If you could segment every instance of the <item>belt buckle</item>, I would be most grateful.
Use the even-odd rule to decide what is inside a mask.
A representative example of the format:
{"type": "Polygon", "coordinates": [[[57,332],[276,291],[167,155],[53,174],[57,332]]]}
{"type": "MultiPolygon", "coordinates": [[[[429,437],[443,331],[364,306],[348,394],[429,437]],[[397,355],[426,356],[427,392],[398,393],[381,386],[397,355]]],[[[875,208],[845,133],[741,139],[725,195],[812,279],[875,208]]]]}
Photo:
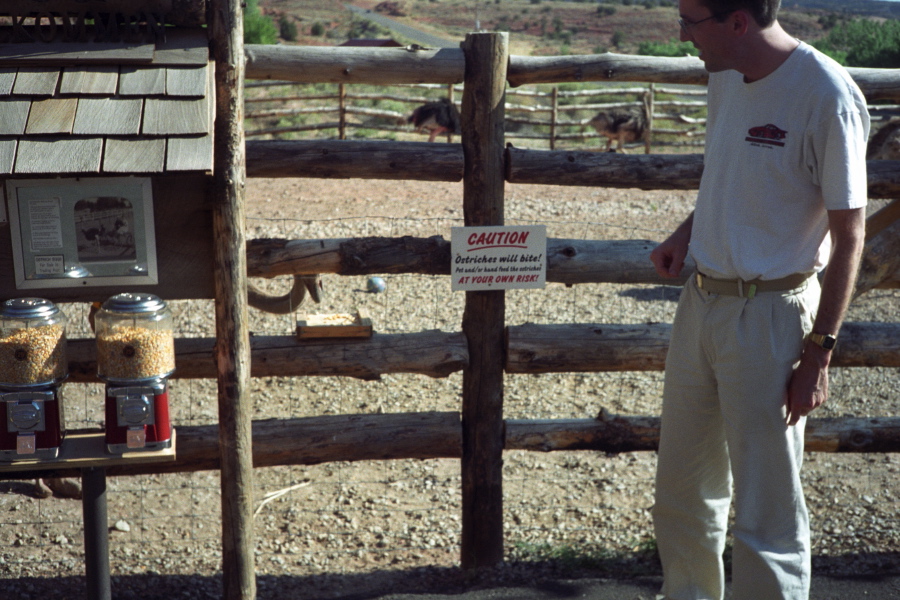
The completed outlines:
{"type": "Polygon", "coordinates": [[[703,290],[703,275],[698,271],[696,272],[695,273],[695,278],[696,284],[699,289],[703,290]]]}

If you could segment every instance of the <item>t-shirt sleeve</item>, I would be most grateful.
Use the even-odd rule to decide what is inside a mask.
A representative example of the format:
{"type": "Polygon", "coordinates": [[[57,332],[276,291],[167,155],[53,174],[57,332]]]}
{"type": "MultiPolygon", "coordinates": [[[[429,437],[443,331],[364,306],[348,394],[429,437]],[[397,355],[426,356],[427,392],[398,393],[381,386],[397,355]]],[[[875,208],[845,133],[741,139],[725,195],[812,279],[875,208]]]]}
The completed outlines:
{"type": "Polygon", "coordinates": [[[867,206],[867,194],[866,145],[868,134],[866,123],[862,115],[857,110],[847,110],[831,117],[822,128],[822,135],[816,155],[822,157],[818,166],[819,177],[825,208],[829,210],[854,209],[867,206]]]}

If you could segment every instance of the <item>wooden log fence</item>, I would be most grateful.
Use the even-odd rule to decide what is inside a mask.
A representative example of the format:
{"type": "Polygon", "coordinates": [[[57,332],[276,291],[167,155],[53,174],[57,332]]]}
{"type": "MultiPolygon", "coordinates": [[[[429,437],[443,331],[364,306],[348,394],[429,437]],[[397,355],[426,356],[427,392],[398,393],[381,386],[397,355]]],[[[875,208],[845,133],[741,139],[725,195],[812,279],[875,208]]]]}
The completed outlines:
{"type": "MultiPolygon", "coordinates": [[[[441,239],[245,240],[242,207],[244,177],[309,177],[450,180],[464,180],[465,225],[502,225],[505,182],[653,189],[692,189],[698,184],[703,161],[697,156],[608,156],[598,153],[502,149],[506,86],[572,81],[639,82],[703,85],[707,74],[697,58],[657,58],[614,55],[550,57],[508,57],[505,34],[470,34],[461,49],[396,49],[247,46],[241,55],[241,11],[237,0],[213,0],[213,30],[218,112],[213,226],[216,233],[216,338],[176,339],[176,378],[216,378],[219,385],[219,424],[201,427],[179,427],[177,460],[171,465],[110,468],[109,475],[214,469],[222,470],[223,562],[226,598],[253,598],[252,467],[337,461],[444,457],[461,458],[464,490],[462,564],[469,569],[503,561],[501,451],[510,449],[631,451],[655,449],[658,438],[658,419],[600,414],[598,418],[551,421],[503,420],[503,373],[530,373],[662,370],[669,332],[668,324],[623,325],[591,324],[505,326],[503,291],[468,292],[461,333],[429,332],[374,336],[366,340],[299,340],[292,336],[249,337],[246,328],[245,274],[270,277],[280,273],[445,272],[450,264],[441,239]],[[244,78],[309,82],[454,85],[464,81],[462,144],[323,142],[243,142],[241,85],[244,78]],[[253,376],[341,375],[368,379],[399,372],[441,377],[463,371],[462,413],[362,415],[251,422],[247,380],[253,376]]],[[[549,240],[548,280],[561,282],[650,281],[647,264],[637,267],[634,257],[648,254],[653,243],[639,240],[626,243],[549,240]]],[[[811,419],[806,433],[808,451],[859,452],[900,452],[900,419],[811,419]]],[[[900,367],[900,323],[845,323],[832,365],[900,367]]],[[[857,69],[850,71],[870,100],[900,100],[900,78],[894,69],[857,69]]],[[[900,197],[900,160],[869,163],[869,195],[878,198],[900,197]]],[[[95,340],[69,340],[70,381],[96,381],[95,340]]],[[[868,241],[876,245],[897,234],[890,221],[868,241]]],[[[881,256],[895,251],[886,242],[881,256]]]]}
{"type": "MultiPolygon", "coordinates": [[[[338,415],[279,420],[260,420],[253,422],[253,468],[378,460],[462,458],[462,428],[460,412],[425,412],[372,415],[338,415]]],[[[570,451],[594,451],[612,453],[655,451],[659,444],[659,418],[648,416],[624,416],[602,413],[593,419],[520,420],[507,419],[503,423],[503,449],[539,452],[570,451]]],[[[805,447],[808,452],[883,453],[900,451],[900,418],[809,418],[805,433],[805,447]]],[[[177,431],[177,456],[173,462],[147,464],[143,463],[107,467],[108,475],[123,476],[220,470],[221,465],[216,426],[180,426],[177,431]]],[[[20,471],[3,477],[18,479],[79,476],[78,469],[43,469],[39,471],[20,471]]]]}
{"type": "MultiPolygon", "coordinates": [[[[609,325],[527,326],[504,328],[504,345],[496,346],[499,335],[488,322],[503,319],[502,301],[492,301],[497,292],[468,292],[463,327],[469,361],[464,367],[462,426],[452,426],[460,431],[463,478],[463,523],[462,564],[468,568],[496,563],[498,547],[502,561],[502,516],[497,516],[502,482],[496,474],[497,456],[512,441],[528,448],[593,448],[587,432],[600,423],[604,440],[618,448],[653,449],[654,421],[649,416],[633,423],[605,415],[591,423],[520,423],[497,420],[502,410],[502,387],[497,387],[495,374],[535,372],[662,369],[668,336],[668,325],[621,326],[609,325]],[[479,428],[467,422],[475,417],[483,422],[479,428]]],[[[502,115],[505,104],[496,105],[492,78],[474,91],[468,60],[481,45],[471,36],[461,50],[426,51],[409,48],[369,55],[338,51],[248,48],[248,78],[371,84],[415,83],[418,76],[428,70],[427,82],[452,85],[467,77],[463,100],[464,129],[462,174],[466,191],[484,185],[485,175],[496,170],[496,157],[482,152],[495,136],[497,121],[490,116],[494,109],[502,115]],[[285,64],[315,65],[307,69],[284,69],[285,64]],[[481,111],[472,108],[477,94],[481,111]]],[[[584,152],[530,151],[509,147],[502,157],[503,177],[492,184],[502,189],[503,182],[655,189],[696,189],[702,169],[701,157],[607,156],[584,152]]],[[[512,86],[569,81],[628,81],[704,85],[707,75],[699,59],[631,57],[606,54],[581,57],[510,57],[505,66],[505,81],[512,86]]],[[[265,142],[247,143],[248,176],[318,176],[366,178],[420,178],[403,164],[404,144],[380,146],[377,157],[372,144],[345,142],[340,150],[318,142],[319,152],[302,153],[303,144],[270,145],[265,142]],[[261,167],[261,156],[283,168],[261,167]],[[356,151],[363,152],[366,159],[350,156],[356,151]]],[[[316,254],[317,263],[331,261],[338,272],[364,270],[384,263],[391,254],[405,256],[404,264],[416,264],[423,246],[441,247],[442,242],[432,239],[421,243],[405,238],[401,241],[365,240],[366,247],[349,248],[358,242],[322,241],[317,250],[314,241],[255,243],[248,246],[251,258],[257,251],[278,262],[302,247],[316,254]]],[[[892,345],[896,324],[846,323],[842,332],[842,345],[831,364],[897,365],[897,350],[880,351],[871,344],[892,345]]],[[[893,70],[857,69],[852,73],[869,100],[900,100],[900,79],[893,70]]],[[[865,440],[894,438],[873,433],[872,419],[850,424],[843,419],[833,442],[810,441],[809,448],[837,450],[865,446],[865,440]]],[[[883,161],[870,165],[869,184],[871,197],[896,198],[900,189],[900,163],[883,161]]],[[[430,148],[407,156],[417,172],[444,173],[442,180],[457,181],[459,170],[429,168],[440,161],[460,161],[452,150],[430,148]]],[[[493,204],[490,185],[477,193],[487,198],[486,205],[473,204],[468,193],[464,199],[466,225],[504,222],[502,204],[493,204]]],[[[575,243],[553,251],[553,259],[579,258],[573,277],[589,278],[593,263],[575,243]]],[[[868,241],[876,245],[891,228],[890,223],[868,241]]],[[[421,268],[444,269],[439,263],[429,262],[421,268]]],[[[890,272],[873,274],[875,279],[889,279],[890,272]]],[[[879,441],[875,447],[888,449],[895,446],[879,441]]],[[[485,73],[483,61],[476,66],[480,77],[485,73]]],[[[548,278],[556,267],[548,265],[548,278]]],[[[810,423],[810,436],[818,430],[810,423]]],[[[558,114],[558,99],[552,110],[558,114]]]]}
{"type": "Polygon", "coordinates": [[[217,441],[221,473],[220,479],[222,520],[223,596],[226,600],[249,600],[256,597],[255,542],[252,518],[254,487],[252,459],[252,423],[253,401],[250,395],[250,357],[246,271],[244,197],[246,172],[243,127],[243,85],[244,79],[243,8],[240,0],[211,0],[211,50],[216,59],[215,79],[216,103],[212,223],[214,235],[214,270],[216,334],[215,356],[219,417],[217,441]]]}
{"type": "MultiPolygon", "coordinates": [[[[336,376],[376,379],[383,375],[405,373],[440,378],[463,370],[471,360],[466,336],[459,332],[424,331],[404,334],[375,334],[366,340],[299,340],[293,336],[253,336],[250,343],[251,377],[336,376]]],[[[510,325],[503,332],[504,341],[501,350],[505,372],[515,374],[582,372],[658,371],[663,369],[670,331],[669,324],[616,325],[618,324],[510,325]]],[[[837,367],[900,367],[900,323],[847,322],[841,330],[841,345],[835,349],[831,365],[837,367]]],[[[175,343],[177,369],[171,379],[206,379],[216,377],[215,338],[178,338],[175,343]]],[[[68,341],[70,372],[69,381],[76,383],[97,383],[95,339],[73,339],[68,341]]]]}
{"type": "MultiPolygon", "coordinates": [[[[669,96],[705,96],[705,90],[692,90],[656,87],[652,84],[646,87],[621,87],[604,89],[561,91],[555,86],[548,92],[511,91],[508,96],[523,98],[533,104],[506,102],[506,139],[546,141],[553,150],[557,141],[569,140],[606,142],[588,123],[599,110],[642,106],[641,96],[652,95],[651,106],[676,112],[657,112],[651,107],[650,131],[682,139],[682,141],[657,141],[655,146],[678,146],[695,145],[686,139],[704,134],[705,120],[685,116],[685,111],[705,111],[706,101],[674,100],[655,100],[658,94],[669,96]],[[575,103],[578,98],[606,98],[622,96],[622,101],[575,103]],[[657,126],[658,121],[668,121],[689,125],[693,127],[663,128],[657,126]],[[522,127],[538,128],[534,134],[521,131],[522,127]]],[[[337,139],[345,139],[347,130],[351,128],[410,134],[412,129],[404,122],[416,105],[431,101],[434,97],[385,93],[348,93],[345,84],[339,84],[334,94],[305,94],[277,95],[247,98],[247,105],[265,103],[268,107],[248,110],[246,117],[252,125],[245,134],[250,138],[298,133],[309,131],[337,130],[337,139]],[[278,126],[265,126],[266,120],[325,115],[333,115],[339,120],[278,126]],[[410,109],[403,113],[388,109],[360,107],[353,103],[384,101],[408,104],[410,109]],[[348,116],[369,117],[366,123],[351,123],[348,116]],[[297,105],[303,102],[318,102],[319,106],[297,105]],[[285,108],[274,108],[280,105],[291,105],[285,108]]],[[[248,84],[247,89],[291,85],[288,81],[253,86],[248,84]]],[[[443,96],[453,96],[454,86],[449,84],[444,90],[443,96]]]]}

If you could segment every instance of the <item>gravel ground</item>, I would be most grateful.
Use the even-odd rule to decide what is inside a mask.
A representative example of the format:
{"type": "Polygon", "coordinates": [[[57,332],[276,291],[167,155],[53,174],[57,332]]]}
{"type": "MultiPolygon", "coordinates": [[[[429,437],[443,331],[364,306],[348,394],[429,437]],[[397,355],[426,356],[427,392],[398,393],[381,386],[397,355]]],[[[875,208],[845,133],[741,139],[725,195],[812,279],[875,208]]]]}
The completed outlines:
{"type": "MultiPolygon", "coordinates": [[[[509,452],[503,457],[507,564],[502,568],[468,576],[459,571],[460,485],[458,460],[410,460],[256,469],[257,568],[260,598],[403,598],[471,592],[470,598],[603,598],[614,589],[620,598],[651,598],[659,575],[649,518],[655,457],[651,452],[614,455],[584,452],[537,453],[509,452]]],[[[114,598],[219,598],[221,564],[218,473],[109,479],[110,548],[114,598]]],[[[324,238],[369,235],[449,236],[449,227],[462,224],[462,183],[289,180],[251,180],[248,184],[248,237],[324,238]]],[[[807,454],[805,477],[814,530],[814,567],[818,586],[836,577],[900,575],[897,485],[898,455],[807,454]]],[[[62,499],[37,500],[25,482],[0,482],[0,598],[37,599],[85,597],[80,502],[62,499]]],[[[547,186],[507,186],[506,224],[546,223],[549,237],[601,239],[661,239],[690,211],[693,192],[582,189],[547,186]]],[[[334,378],[262,378],[253,380],[256,419],[337,414],[459,410],[461,375],[443,379],[390,374],[375,382],[334,378]]],[[[507,418],[590,418],[601,410],[632,415],[658,415],[661,373],[507,375],[504,399],[507,418]]],[[[323,304],[302,311],[329,313],[365,309],[378,332],[459,330],[464,296],[450,293],[446,277],[388,276],[384,294],[365,294],[365,278],[327,276],[323,304]]],[[[507,293],[507,323],[638,323],[671,321],[678,291],[665,286],[549,285],[545,290],[507,293]]],[[[896,369],[833,369],[831,401],[817,416],[895,416],[900,402],[896,369]]],[[[217,410],[214,381],[174,381],[170,390],[174,425],[214,424],[217,410]]],[[[99,424],[103,418],[100,386],[72,385],[66,389],[67,420],[71,428],[99,424]]],[[[898,291],[875,291],[852,306],[849,321],[898,321],[898,291]]],[[[212,308],[209,302],[175,302],[174,306],[179,336],[213,335],[212,308]]],[[[251,330],[256,334],[291,334],[295,318],[251,312],[251,330]]],[[[867,598],[898,597],[896,579],[861,584],[867,598]]],[[[76,328],[86,328],[85,306],[64,306],[76,328]]],[[[271,291],[284,291],[287,280],[258,283],[271,291]]],[[[853,594],[830,595],[833,585],[816,597],[853,598],[853,594]]]]}

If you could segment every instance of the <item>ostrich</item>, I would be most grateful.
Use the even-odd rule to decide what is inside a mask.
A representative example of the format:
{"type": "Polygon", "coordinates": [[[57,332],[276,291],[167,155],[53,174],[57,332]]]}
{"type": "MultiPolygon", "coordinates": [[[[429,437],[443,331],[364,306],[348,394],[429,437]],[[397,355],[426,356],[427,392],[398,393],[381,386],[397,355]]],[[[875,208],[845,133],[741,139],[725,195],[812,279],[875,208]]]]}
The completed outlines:
{"type": "Polygon", "coordinates": [[[600,135],[608,138],[606,151],[612,151],[612,141],[616,141],[618,150],[624,153],[624,144],[642,139],[645,135],[648,124],[647,114],[645,108],[618,108],[599,112],[589,123],[600,135]]]}
{"type": "Polygon", "coordinates": [[[460,116],[456,106],[447,98],[424,104],[415,109],[412,114],[408,117],[407,122],[413,124],[417,133],[429,132],[429,142],[433,142],[438,135],[443,133],[460,134],[460,116]]]}
{"type": "Polygon", "coordinates": [[[87,241],[92,242],[98,247],[106,234],[106,230],[104,225],[101,222],[99,227],[83,228],[81,231],[87,241]]]}

